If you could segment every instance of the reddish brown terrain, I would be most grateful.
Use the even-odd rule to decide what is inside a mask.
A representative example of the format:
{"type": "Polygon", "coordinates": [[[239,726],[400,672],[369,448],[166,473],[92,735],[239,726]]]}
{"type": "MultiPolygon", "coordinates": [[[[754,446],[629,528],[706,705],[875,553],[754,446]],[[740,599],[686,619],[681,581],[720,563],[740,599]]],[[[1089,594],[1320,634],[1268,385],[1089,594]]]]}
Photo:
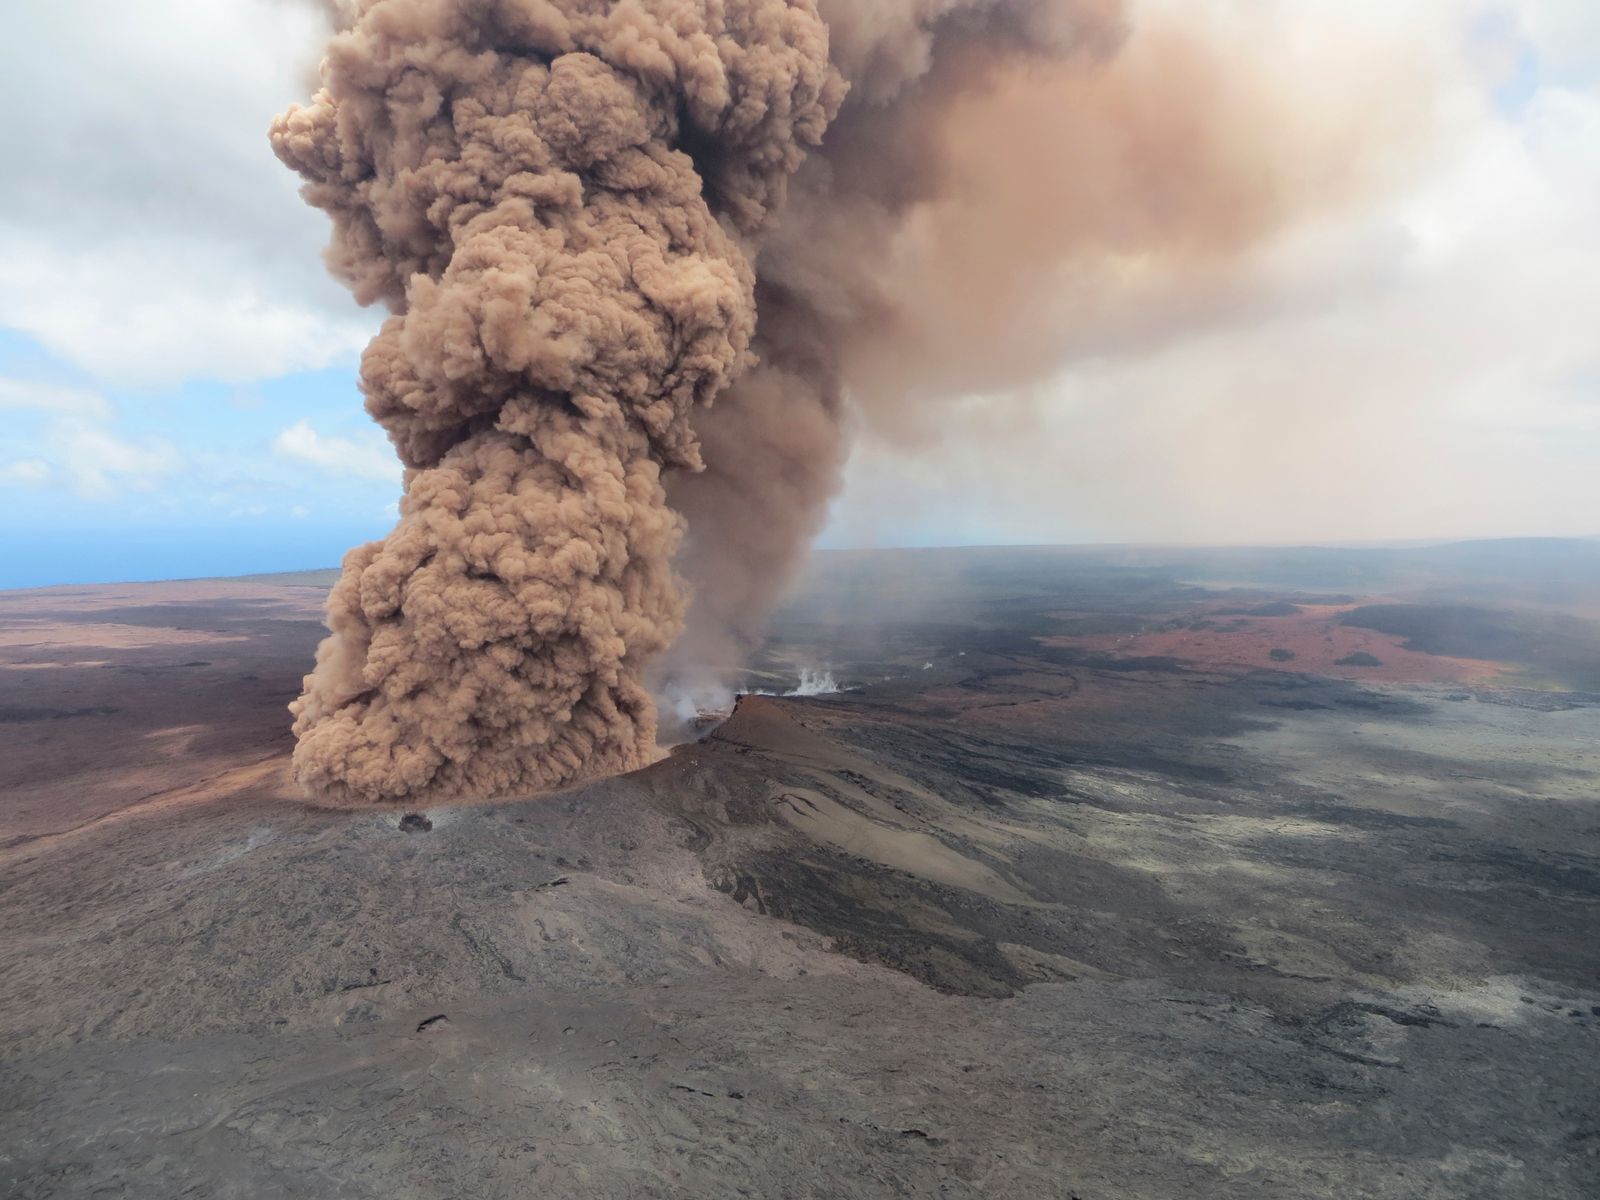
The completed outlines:
{"type": "Polygon", "coordinates": [[[1274,670],[1372,682],[1413,683],[1489,682],[1507,671],[1504,663],[1429,654],[1405,648],[1401,637],[1342,624],[1339,619],[1366,604],[1387,602],[1380,596],[1338,604],[1303,604],[1291,615],[1258,616],[1240,615],[1239,608],[1217,603],[1193,605],[1171,614],[1171,624],[1178,626],[1131,634],[1052,638],[1052,643],[1129,658],[1169,657],[1189,667],[1243,671],[1274,670]],[[1376,666],[1339,662],[1360,653],[1380,660],[1376,666]],[[1293,658],[1273,658],[1272,650],[1288,651],[1293,658]]]}
{"type": "Polygon", "coordinates": [[[320,611],[326,584],[191,581],[187,582],[54,588],[0,593],[0,762],[4,762],[5,822],[0,847],[67,832],[137,810],[232,799],[290,796],[286,768],[291,745],[287,709],[321,633],[320,611]]]}

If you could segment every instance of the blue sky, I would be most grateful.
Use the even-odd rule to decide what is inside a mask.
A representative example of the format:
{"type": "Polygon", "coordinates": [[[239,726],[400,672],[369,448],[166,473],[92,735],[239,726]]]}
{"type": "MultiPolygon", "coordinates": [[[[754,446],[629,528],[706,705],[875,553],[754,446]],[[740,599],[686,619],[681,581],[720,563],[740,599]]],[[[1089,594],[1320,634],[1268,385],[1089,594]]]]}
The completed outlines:
{"type": "MultiPolygon", "coordinates": [[[[1591,0],[1417,0],[1413,2],[1272,0],[1241,55],[1320,44],[1330,19],[1398,64],[1387,84],[1423,97],[1432,123],[1387,188],[1266,248],[1225,305],[1195,312],[1136,355],[1089,344],[1027,394],[970,397],[938,412],[939,436],[899,439],[867,429],[824,542],[835,545],[1074,541],[1287,541],[1600,532],[1600,344],[1600,7],[1591,0]]],[[[24,0],[0,54],[0,87],[17,90],[0,143],[9,171],[0,214],[0,587],[243,573],[333,565],[348,546],[387,531],[400,472],[354,386],[359,350],[378,322],[324,275],[318,256],[327,230],[267,148],[266,122],[307,88],[321,37],[313,5],[270,0],[154,0],[136,7],[85,0],[24,0]]],[[[1297,103],[1349,104],[1350,81],[1311,62],[1297,103]]],[[[1138,12],[1176,1],[1136,0],[1138,12]]]]}
{"type": "Polygon", "coordinates": [[[0,586],[33,586],[61,582],[173,578],[332,566],[353,543],[381,536],[392,523],[401,474],[384,437],[361,412],[354,361],[242,384],[200,379],[159,387],[111,387],[15,330],[0,330],[0,410],[4,410],[4,434],[0,438],[6,555],[0,567],[0,586]]]}

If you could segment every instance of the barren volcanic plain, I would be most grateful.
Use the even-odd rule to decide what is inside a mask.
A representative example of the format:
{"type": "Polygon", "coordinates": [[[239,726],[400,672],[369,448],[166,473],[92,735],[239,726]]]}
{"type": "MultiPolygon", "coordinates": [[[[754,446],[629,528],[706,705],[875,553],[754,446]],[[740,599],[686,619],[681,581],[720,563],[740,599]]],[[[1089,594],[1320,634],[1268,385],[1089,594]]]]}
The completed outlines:
{"type": "Polygon", "coordinates": [[[24,1197],[876,1197],[1575,1199],[1600,1193],[1600,545],[1574,541],[1362,551],[989,550],[822,554],[735,691],[745,693],[725,722],[643,770],[544,797],[405,812],[318,809],[290,786],[287,712],[320,632],[319,607],[331,574],[0,593],[0,1195],[24,1197]],[[791,696],[801,672],[829,672],[838,692],[791,696]]]}

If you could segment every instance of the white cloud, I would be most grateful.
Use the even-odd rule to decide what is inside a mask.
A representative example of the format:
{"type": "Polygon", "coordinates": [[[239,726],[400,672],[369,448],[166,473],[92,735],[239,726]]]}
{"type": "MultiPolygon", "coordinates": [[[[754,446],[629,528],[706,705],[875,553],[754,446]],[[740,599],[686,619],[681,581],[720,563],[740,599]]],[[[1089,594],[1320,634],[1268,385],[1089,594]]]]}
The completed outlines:
{"type": "Polygon", "coordinates": [[[68,420],[53,431],[50,439],[59,464],[79,495],[87,499],[110,499],[126,486],[140,491],[150,489],[163,477],[174,473],[182,463],[174,447],[161,439],[147,438],[136,441],[121,438],[101,427],[80,420],[68,420]]]}
{"type": "Polygon", "coordinates": [[[375,430],[360,439],[333,437],[321,435],[304,419],[283,430],[274,440],[273,449],[283,456],[318,467],[336,475],[398,484],[402,468],[386,439],[375,430]]]}
{"type": "Polygon", "coordinates": [[[115,416],[112,406],[96,392],[19,379],[0,378],[0,410],[34,411],[48,418],[39,448],[48,456],[30,456],[0,468],[0,483],[40,486],[62,477],[81,498],[108,499],[126,487],[145,489],[177,469],[181,459],[173,446],[158,437],[129,441],[108,429],[115,416]]]}
{"type": "Polygon", "coordinates": [[[308,507],[304,505],[294,505],[290,511],[290,515],[296,519],[305,519],[310,517],[312,510],[308,507]]]}
{"type": "Polygon", "coordinates": [[[0,410],[11,409],[33,410],[56,416],[72,416],[105,419],[111,415],[110,407],[100,395],[91,391],[62,387],[28,380],[0,378],[0,410]]]}
{"type": "Polygon", "coordinates": [[[50,464],[40,459],[23,459],[0,465],[0,486],[38,486],[49,482],[53,474],[50,464]]]}
{"type": "MultiPolygon", "coordinates": [[[[353,357],[376,330],[376,317],[337,302],[332,313],[313,304],[325,285],[319,280],[298,294],[253,271],[247,252],[216,241],[156,232],[133,240],[100,241],[82,249],[39,241],[36,231],[0,224],[0,324],[25,331],[53,354],[103,379],[141,386],[177,384],[194,377],[240,383],[333,364],[353,357]]],[[[318,261],[315,244],[299,247],[310,262],[318,261]]]]}
{"type": "Polygon", "coordinates": [[[1600,63],[1600,5],[1593,0],[1522,0],[1507,7],[1520,17],[1523,30],[1536,51],[1543,59],[1559,68],[1586,67],[1600,63]]]}
{"type": "Polygon", "coordinates": [[[325,39],[312,4],[292,5],[276,0],[154,0],[138,5],[105,4],[99,0],[52,0],[9,14],[8,36],[0,42],[0,76],[16,96],[50,97],[0,127],[0,158],[12,165],[0,197],[0,323],[32,335],[54,353],[112,383],[165,384],[198,377],[243,381],[322,366],[350,355],[370,334],[377,317],[360,311],[322,269],[319,251],[327,236],[327,221],[298,200],[295,177],[272,156],[265,131],[274,113],[309,93],[308,73],[325,39]]]}

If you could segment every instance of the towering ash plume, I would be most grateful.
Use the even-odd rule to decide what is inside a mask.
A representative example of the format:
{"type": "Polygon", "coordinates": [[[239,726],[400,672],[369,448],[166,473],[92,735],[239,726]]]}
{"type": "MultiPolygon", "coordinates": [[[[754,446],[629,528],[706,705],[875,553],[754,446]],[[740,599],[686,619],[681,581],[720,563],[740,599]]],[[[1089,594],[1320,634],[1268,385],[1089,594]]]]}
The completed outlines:
{"type": "Polygon", "coordinates": [[[785,178],[821,136],[843,90],[827,59],[825,29],[812,8],[782,0],[569,0],[365,0],[327,50],[324,90],[274,123],[275,151],[308,180],[305,195],[335,220],[331,265],[363,301],[384,300],[396,311],[364,355],[361,377],[369,411],[388,431],[408,469],[398,527],[383,541],[352,550],[327,608],[331,631],[295,710],[297,776],[315,792],[353,801],[504,793],[639,765],[653,748],[654,712],[641,673],[680,631],[684,599],[671,569],[682,523],[665,504],[662,470],[701,465],[689,411],[714,399],[746,363],[756,320],[750,238],[782,196],[785,178]]]}
{"type": "Polygon", "coordinates": [[[314,792],[354,803],[503,794],[637,766],[653,753],[655,718],[645,671],[680,634],[691,593],[690,632],[651,679],[683,686],[738,659],[819,528],[856,422],[885,429],[926,423],[925,404],[984,379],[1011,385],[1053,365],[1061,317],[1096,317],[1044,299],[1085,294],[1085,248],[1206,263],[1273,229],[1297,199],[1260,151],[1264,124],[1205,117],[1239,88],[1179,38],[1126,54],[1115,0],[330,0],[338,23],[315,100],[274,123],[273,146],[335,223],[329,264],[363,302],[384,301],[394,312],[363,357],[362,390],[408,469],[397,529],[348,555],[328,608],[330,631],[295,709],[296,774],[314,792]],[[1053,122],[1080,136],[1081,146],[1051,141],[1053,122]],[[1094,141],[1108,120],[1121,132],[1110,150],[1094,141]]]}

